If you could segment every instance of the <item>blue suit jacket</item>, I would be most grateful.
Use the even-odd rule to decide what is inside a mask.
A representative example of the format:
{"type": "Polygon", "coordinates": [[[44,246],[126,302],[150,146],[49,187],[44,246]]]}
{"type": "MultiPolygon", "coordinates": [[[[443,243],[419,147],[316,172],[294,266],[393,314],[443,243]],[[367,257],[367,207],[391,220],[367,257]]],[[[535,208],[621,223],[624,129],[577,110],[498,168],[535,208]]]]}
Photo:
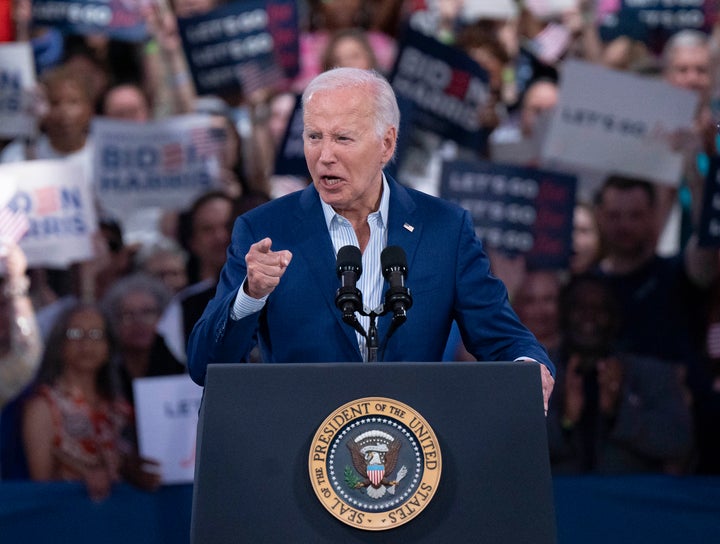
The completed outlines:
{"type": "MultiPolygon", "coordinates": [[[[193,329],[188,345],[188,363],[191,377],[203,385],[207,364],[245,362],[258,340],[264,362],[362,362],[354,329],[345,323],[334,301],[340,282],[336,274],[336,256],[325,222],[318,193],[312,185],[305,189],[267,203],[239,217],[235,223],[225,265],[221,273],[216,294],[193,329]],[[278,286],[270,295],[262,311],[237,321],[230,318],[230,310],[246,273],[245,256],[251,245],[266,237],[271,237],[273,250],[289,249],[293,257],[278,286]]],[[[533,358],[555,371],[544,349],[520,322],[509,304],[506,290],[502,282],[490,274],[490,263],[477,238],[468,212],[451,203],[402,186],[388,178],[390,188],[388,245],[399,245],[406,252],[408,263],[407,285],[413,297],[413,304],[407,313],[407,321],[389,338],[382,361],[441,361],[453,319],[457,321],[467,349],[479,360],[503,361],[525,356],[533,358]]],[[[392,319],[390,313],[378,319],[379,342],[383,342],[392,319]]]]}

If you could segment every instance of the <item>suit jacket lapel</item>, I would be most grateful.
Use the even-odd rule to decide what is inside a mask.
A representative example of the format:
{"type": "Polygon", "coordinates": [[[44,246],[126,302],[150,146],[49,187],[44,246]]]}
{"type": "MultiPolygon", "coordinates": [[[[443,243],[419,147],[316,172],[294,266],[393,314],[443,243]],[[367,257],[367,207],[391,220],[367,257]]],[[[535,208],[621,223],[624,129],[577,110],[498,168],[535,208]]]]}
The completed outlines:
{"type": "MultiPolygon", "coordinates": [[[[409,270],[413,270],[413,264],[418,257],[417,253],[419,241],[422,233],[423,225],[417,212],[415,203],[406,189],[387,175],[390,192],[388,227],[388,246],[393,245],[400,246],[405,251],[409,270]]],[[[392,315],[388,314],[379,320],[378,330],[381,344],[386,337],[391,321],[392,315]]]]}
{"type": "Polygon", "coordinates": [[[388,227],[388,245],[396,245],[402,247],[406,253],[409,270],[415,258],[418,245],[422,231],[423,225],[417,214],[416,205],[409,193],[404,187],[388,177],[390,192],[388,227]]]}
{"type": "Polygon", "coordinates": [[[319,308],[308,310],[322,312],[329,311],[331,316],[338,321],[344,333],[350,349],[360,358],[359,350],[354,330],[348,325],[343,322],[341,313],[335,304],[335,297],[339,282],[336,272],[336,257],[330,236],[328,232],[318,193],[312,185],[304,189],[300,199],[300,205],[294,220],[293,231],[296,241],[293,259],[301,260],[300,264],[307,273],[308,288],[315,288],[319,295],[319,308]]]}
{"type": "MultiPolygon", "coordinates": [[[[293,232],[296,240],[293,258],[302,260],[301,266],[308,271],[307,275],[308,289],[312,285],[318,292],[325,308],[339,323],[343,331],[348,348],[360,358],[355,331],[350,326],[343,322],[341,313],[335,304],[335,295],[339,283],[335,269],[336,259],[334,249],[325,222],[319,196],[313,185],[305,189],[300,197],[300,206],[294,218],[293,232]]],[[[388,227],[388,245],[397,245],[403,248],[407,257],[408,269],[412,271],[423,226],[416,212],[416,206],[407,190],[388,176],[390,192],[388,227]]],[[[392,315],[387,315],[378,320],[378,331],[381,343],[385,338],[391,321],[392,315]]]]}

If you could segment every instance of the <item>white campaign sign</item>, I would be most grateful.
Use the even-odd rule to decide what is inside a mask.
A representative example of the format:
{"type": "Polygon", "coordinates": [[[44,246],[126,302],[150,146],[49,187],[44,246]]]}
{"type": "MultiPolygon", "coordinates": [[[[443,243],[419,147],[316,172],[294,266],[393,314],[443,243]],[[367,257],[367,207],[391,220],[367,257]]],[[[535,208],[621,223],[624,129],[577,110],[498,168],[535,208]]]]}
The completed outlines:
{"type": "Polygon", "coordinates": [[[65,267],[73,263],[88,260],[93,257],[92,235],[97,231],[97,220],[92,193],[86,178],[83,162],[77,158],[27,161],[0,165],[0,185],[6,181],[16,182],[17,189],[8,204],[11,209],[25,214],[29,221],[29,229],[19,243],[25,253],[30,267],[65,267]]]}
{"type": "Polygon", "coordinates": [[[216,134],[211,117],[207,115],[189,114],[143,123],[96,117],[92,125],[94,152],[95,185],[99,199],[104,208],[123,220],[143,208],[159,207],[164,210],[179,210],[189,206],[198,195],[217,186],[218,159],[222,149],[224,133],[216,134]]]}
{"type": "Polygon", "coordinates": [[[16,137],[33,136],[37,133],[37,120],[33,114],[34,100],[32,94],[36,86],[35,68],[31,45],[25,42],[19,43],[0,43],[0,137],[11,139],[16,137]]]}
{"type": "Polygon", "coordinates": [[[696,94],[656,79],[617,71],[580,61],[568,60],[563,67],[559,98],[541,154],[543,165],[571,171],[586,170],[604,173],[614,173],[642,178],[662,184],[676,186],[680,183],[683,156],[671,148],[670,137],[679,131],[691,129],[698,102],[696,94]]]}
{"type": "Polygon", "coordinates": [[[191,483],[194,477],[196,436],[199,411],[203,389],[192,381],[187,374],[136,379],[133,384],[140,455],[159,462],[163,484],[191,483]]]}

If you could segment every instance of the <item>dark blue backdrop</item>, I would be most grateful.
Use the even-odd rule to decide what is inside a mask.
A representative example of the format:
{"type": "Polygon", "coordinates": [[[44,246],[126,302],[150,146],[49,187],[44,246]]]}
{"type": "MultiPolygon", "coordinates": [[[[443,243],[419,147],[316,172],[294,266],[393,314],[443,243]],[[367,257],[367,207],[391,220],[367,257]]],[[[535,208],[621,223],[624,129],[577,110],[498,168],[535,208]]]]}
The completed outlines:
{"type": "MultiPolygon", "coordinates": [[[[594,477],[557,477],[553,479],[559,544],[614,544],[651,542],[655,544],[706,544],[720,541],[720,477],[672,477],[668,476],[594,477]]],[[[189,542],[192,485],[167,486],[155,493],[144,493],[126,485],[117,486],[108,500],[93,504],[80,484],[68,483],[46,483],[4,482],[0,485],[0,542],[30,544],[50,542],[72,542],[76,544],[183,544],[189,542]]]]}

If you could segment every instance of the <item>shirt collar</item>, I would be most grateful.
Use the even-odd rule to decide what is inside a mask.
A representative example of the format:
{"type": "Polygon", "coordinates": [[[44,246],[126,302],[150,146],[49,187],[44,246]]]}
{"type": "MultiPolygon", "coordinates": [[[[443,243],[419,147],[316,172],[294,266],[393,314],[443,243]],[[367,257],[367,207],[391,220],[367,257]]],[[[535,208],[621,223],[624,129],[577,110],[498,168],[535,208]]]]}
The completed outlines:
{"type": "MultiPolygon", "coordinates": [[[[388,225],[389,201],[389,187],[384,172],[382,173],[383,189],[380,204],[378,211],[372,213],[379,213],[383,225],[388,225]]],[[[334,209],[320,198],[321,204],[325,218],[327,228],[330,230],[332,222],[336,217],[340,217],[334,209]]]]}

